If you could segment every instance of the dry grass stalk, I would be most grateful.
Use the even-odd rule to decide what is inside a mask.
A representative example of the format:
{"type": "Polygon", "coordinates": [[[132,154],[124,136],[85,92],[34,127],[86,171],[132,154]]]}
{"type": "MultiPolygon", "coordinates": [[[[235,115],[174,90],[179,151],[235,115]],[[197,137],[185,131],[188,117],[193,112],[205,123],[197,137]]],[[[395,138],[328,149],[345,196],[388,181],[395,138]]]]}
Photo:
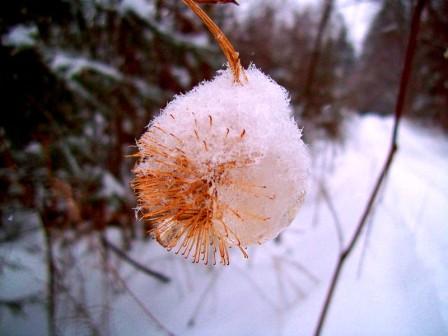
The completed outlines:
{"type": "MultiPolygon", "coordinates": [[[[235,82],[241,84],[245,81],[247,81],[247,78],[242,67],[240,62],[239,53],[235,50],[233,46],[228,39],[221,30],[209,16],[198,6],[194,0],[182,0],[202,21],[205,24],[216,40],[225,56],[228,62],[233,74],[235,82]],[[241,78],[244,80],[242,82],[241,78]]],[[[233,1],[196,1],[203,3],[230,3],[228,2],[236,3],[233,1]]]]}

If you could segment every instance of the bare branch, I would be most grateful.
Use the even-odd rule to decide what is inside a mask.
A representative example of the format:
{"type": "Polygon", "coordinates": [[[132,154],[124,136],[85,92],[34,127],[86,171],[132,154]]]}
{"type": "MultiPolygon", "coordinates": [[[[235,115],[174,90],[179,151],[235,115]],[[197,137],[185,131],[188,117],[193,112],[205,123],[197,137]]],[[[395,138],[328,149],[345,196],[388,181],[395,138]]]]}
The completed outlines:
{"type": "Polygon", "coordinates": [[[406,94],[412,68],[412,63],[416,48],[421,15],[427,0],[418,0],[413,13],[411,24],[411,31],[409,35],[408,44],[406,52],[403,70],[401,76],[399,91],[396,103],[395,112],[394,125],[391,138],[391,144],[385,162],[369,198],[364,211],[353,235],[348,245],[340,255],[334,272],[330,284],[319,318],[316,330],[314,335],[320,335],[323,328],[330,305],[343,267],[350,254],[353,250],[366,224],[370,214],[371,210],[375,203],[377,195],[390,168],[398,148],[398,135],[399,127],[403,111],[406,94]]]}
{"type": "Polygon", "coordinates": [[[138,270],[149,276],[150,276],[164,283],[168,283],[172,280],[168,276],[148,268],[140,263],[136,261],[129,256],[122,250],[110,242],[104,237],[102,237],[101,240],[104,246],[109,249],[113,252],[119,257],[131,265],[138,270]]]}
{"type": "Polygon", "coordinates": [[[196,2],[202,4],[225,4],[232,3],[236,5],[240,5],[239,4],[237,1],[233,0],[193,0],[196,2]]]}
{"type": "Polygon", "coordinates": [[[57,293],[56,286],[56,274],[57,270],[54,256],[53,245],[53,237],[52,232],[50,226],[49,228],[42,217],[42,222],[45,240],[46,248],[47,275],[48,278],[47,283],[47,314],[48,334],[52,336],[56,336],[58,334],[57,330],[56,319],[57,308],[56,304],[57,302],[56,297],[57,293]]]}
{"type": "Polygon", "coordinates": [[[37,304],[42,303],[41,294],[42,293],[35,293],[37,294],[33,294],[25,296],[12,299],[0,298],[0,306],[3,306],[7,308],[11,313],[15,313],[22,314],[25,306],[29,304],[37,304]]]}
{"type": "Polygon", "coordinates": [[[198,301],[188,322],[188,326],[192,327],[193,326],[195,325],[197,316],[198,316],[199,312],[205,301],[205,300],[216,282],[221,274],[221,272],[215,272],[212,276],[203,292],[200,297],[198,301]]]}
{"type": "Polygon", "coordinates": [[[312,97],[317,68],[320,60],[321,48],[323,37],[332,12],[334,7],[334,0],[325,0],[324,11],[322,17],[320,21],[317,35],[314,44],[310,64],[308,68],[309,69],[307,74],[305,88],[305,104],[303,110],[303,115],[308,117],[312,103],[312,97]]]}
{"type": "MultiPolygon", "coordinates": [[[[164,325],[159,321],[156,317],[144,304],[138,297],[130,288],[127,284],[125,280],[123,279],[119,273],[112,265],[109,264],[106,266],[108,271],[110,271],[115,278],[120,284],[122,288],[126,290],[130,296],[142,310],[143,312],[148,318],[151,321],[162,331],[169,336],[174,336],[174,334],[164,325]]],[[[104,251],[103,252],[103,258],[106,258],[104,251]]]]}
{"type": "Polygon", "coordinates": [[[341,253],[343,249],[344,237],[344,236],[341,223],[335,207],[324,183],[321,183],[320,188],[321,193],[325,202],[326,202],[331,215],[333,219],[338,239],[339,246],[341,253]]]}
{"type": "MultiPolygon", "coordinates": [[[[373,208],[365,226],[365,231],[364,238],[362,246],[361,255],[359,260],[358,269],[357,274],[358,272],[358,279],[361,275],[362,269],[364,262],[365,257],[367,253],[367,249],[369,244],[370,238],[371,233],[373,229],[373,224],[376,211],[376,204],[373,208]]],[[[383,188],[381,193],[377,198],[377,203],[381,203],[384,196],[387,183],[387,178],[383,183],[383,188]]]]}

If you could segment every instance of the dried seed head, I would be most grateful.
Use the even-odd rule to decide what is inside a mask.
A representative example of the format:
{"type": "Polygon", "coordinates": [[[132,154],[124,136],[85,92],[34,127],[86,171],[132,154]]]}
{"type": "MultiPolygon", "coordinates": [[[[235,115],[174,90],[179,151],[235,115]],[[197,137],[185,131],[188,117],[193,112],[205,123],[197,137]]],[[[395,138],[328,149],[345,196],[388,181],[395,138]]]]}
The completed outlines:
{"type": "Polygon", "coordinates": [[[309,163],[308,152],[301,139],[301,133],[292,117],[287,91],[254,67],[247,69],[248,82],[243,85],[235,85],[230,70],[221,71],[214,80],[202,83],[187,94],[177,96],[150,124],[147,131],[137,142],[139,159],[134,170],[135,176],[133,184],[138,200],[138,210],[150,226],[150,233],[168,250],[173,249],[187,258],[191,255],[194,262],[215,263],[217,250],[222,264],[229,264],[228,247],[237,246],[247,258],[245,249],[248,244],[260,243],[274,237],[291,222],[304,200],[309,163]]]}

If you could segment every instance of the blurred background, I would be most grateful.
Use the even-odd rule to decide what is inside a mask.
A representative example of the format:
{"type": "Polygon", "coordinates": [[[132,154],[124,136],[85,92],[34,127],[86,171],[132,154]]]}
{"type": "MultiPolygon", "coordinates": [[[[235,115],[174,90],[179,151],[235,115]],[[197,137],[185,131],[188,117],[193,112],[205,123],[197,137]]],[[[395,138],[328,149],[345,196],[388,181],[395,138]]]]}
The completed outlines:
{"type": "MultiPolygon", "coordinates": [[[[250,260],[232,254],[230,267],[197,265],[167,252],[147,236],[145,225],[134,216],[135,198],[129,185],[132,175],[134,145],[151,119],[178,93],[186,92],[201,81],[211,78],[226,63],[215,42],[199,20],[180,0],[25,0],[0,2],[0,266],[0,335],[311,335],[315,327],[335,262],[352,235],[387,153],[414,0],[361,0],[285,1],[240,0],[240,5],[203,5],[233,43],[246,67],[252,62],[289,91],[294,115],[311,150],[313,162],[311,186],[304,207],[289,228],[271,243],[249,248],[250,260]]],[[[448,329],[448,73],[448,1],[430,0],[424,10],[399,142],[400,149],[360,241],[343,272],[324,330],[325,335],[447,335],[448,329]]]]}

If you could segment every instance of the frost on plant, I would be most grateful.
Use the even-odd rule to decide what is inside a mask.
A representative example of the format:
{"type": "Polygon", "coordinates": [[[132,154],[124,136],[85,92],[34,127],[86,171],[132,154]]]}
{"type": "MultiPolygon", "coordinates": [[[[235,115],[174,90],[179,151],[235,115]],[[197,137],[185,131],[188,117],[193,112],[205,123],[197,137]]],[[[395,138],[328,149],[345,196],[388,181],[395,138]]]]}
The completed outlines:
{"type": "Polygon", "coordinates": [[[301,139],[301,133],[291,115],[288,92],[256,68],[251,66],[246,73],[249,80],[243,85],[235,84],[230,70],[219,72],[215,79],[201,84],[186,94],[177,96],[149,125],[147,131],[138,141],[138,161],[134,169],[135,177],[133,184],[138,200],[138,209],[142,218],[149,223],[151,233],[161,245],[187,257],[192,256],[193,262],[216,263],[216,251],[222,264],[229,264],[228,247],[237,246],[246,258],[246,246],[272,239],[291,222],[304,199],[309,160],[306,148],[301,139]]]}

